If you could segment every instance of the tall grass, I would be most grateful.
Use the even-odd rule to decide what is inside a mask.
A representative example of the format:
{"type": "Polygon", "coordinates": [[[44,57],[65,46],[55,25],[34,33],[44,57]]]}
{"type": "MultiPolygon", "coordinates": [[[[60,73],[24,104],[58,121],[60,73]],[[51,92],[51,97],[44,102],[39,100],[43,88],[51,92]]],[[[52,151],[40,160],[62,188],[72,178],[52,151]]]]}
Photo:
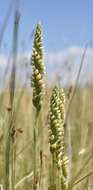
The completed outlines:
{"type": "Polygon", "coordinates": [[[72,88],[71,95],[69,95],[69,90],[59,87],[59,83],[50,87],[45,87],[45,83],[44,79],[45,73],[44,57],[42,45],[42,28],[41,23],[38,23],[35,31],[31,61],[32,70],[31,81],[31,86],[30,90],[23,89],[18,91],[16,89],[16,67],[18,51],[18,40],[19,18],[18,10],[16,9],[13,35],[12,60],[13,61],[9,85],[9,92],[1,92],[0,100],[1,110],[0,121],[4,120],[4,124],[0,123],[3,132],[0,137],[1,147],[0,159],[2,166],[0,173],[0,180],[5,190],[12,190],[16,189],[29,190],[63,190],[82,189],[84,190],[90,188],[92,190],[93,173],[92,168],[93,163],[92,154],[92,145],[93,132],[92,127],[93,123],[92,119],[93,111],[93,106],[91,101],[93,92],[93,88],[84,88],[78,87],[78,81],[85,58],[87,47],[85,48],[76,80],[76,86],[72,88]],[[86,101],[88,96],[90,101],[86,101]]]}
{"type": "Polygon", "coordinates": [[[37,147],[38,130],[38,126],[37,126],[39,114],[42,107],[43,99],[42,101],[43,95],[44,83],[43,79],[44,71],[43,54],[42,45],[42,28],[40,23],[38,23],[35,34],[34,43],[33,51],[32,56],[31,62],[33,71],[31,81],[33,89],[33,104],[35,108],[35,123],[33,129],[33,147],[34,151],[33,154],[34,162],[33,160],[34,169],[33,167],[34,175],[34,190],[37,190],[37,186],[38,182],[36,178],[37,174],[37,161],[39,158],[39,156],[37,160],[37,151],[39,155],[39,153],[37,147]]]}
{"type": "Polygon", "coordinates": [[[17,50],[17,45],[18,35],[19,19],[19,14],[17,10],[16,9],[15,16],[14,26],[13,43],[13,62],[10,81],[10,90],[9,88],[10,95],[10,99],[8,111],[9,117],[9,122],[6,137],[7,138],[6,143],[6,164],[5,168],[6,166],[5,179],[5,189],[14,190],[15,176],[15,130],[14,113],[15,110],[14,109],[15,88],[16,72],[16,66],[17,50]]]}

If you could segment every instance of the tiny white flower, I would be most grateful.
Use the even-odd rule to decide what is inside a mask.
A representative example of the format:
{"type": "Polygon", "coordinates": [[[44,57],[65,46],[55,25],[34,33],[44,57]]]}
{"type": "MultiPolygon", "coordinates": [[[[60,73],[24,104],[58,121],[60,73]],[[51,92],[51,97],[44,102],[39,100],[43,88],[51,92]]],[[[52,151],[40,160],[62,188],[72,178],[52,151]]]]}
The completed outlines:
{"type": "Polygon", "coordinates": [[[0,183],[0,190],[4,190],[3,187],[2,183],[1,185],[0,183]]]}
{"type": "Polygon", "coordinates": [[[80,155],[86,154],[84,153],[86,152],[85,148],[83,148],[77,153],[80,155]]]}

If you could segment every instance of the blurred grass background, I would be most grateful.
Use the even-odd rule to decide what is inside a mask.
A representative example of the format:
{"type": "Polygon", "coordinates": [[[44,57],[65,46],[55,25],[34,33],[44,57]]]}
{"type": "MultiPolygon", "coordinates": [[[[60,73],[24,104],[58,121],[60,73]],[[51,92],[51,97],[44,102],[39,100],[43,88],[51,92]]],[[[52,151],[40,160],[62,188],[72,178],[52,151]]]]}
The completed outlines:
{"type": "MultiPolygon", "coordinates": [[[[93,170],[92,168],[93,164],[93,141],[92,143],[93,135],[93,127],[92,129],[93,121],[93,105],[92,101],[93,87],[86,88],[77,88],[76,93],[73,99],[71,106],[67,123],[66,128],[66,142],[68,155],[71,157],[71,175],[72,179],[78,179],[84,176],[93,170]],[[70,143],[69,140],[69,129],[70,131],[70,143]]],[[[31,94],[31,90],[25,90],[23,91],[17,91],[15,97],[15,101],[16,105],[21,93],[20,103],[19,101],[18,103],[15,121],[16,129],[16,183],[20,181],[23,177],[28,175],[32,172],[33,164],[33,146],[32,137],[33,115],[33,110],[31,94]]],[[[39,119],[39,125],[38,123],[40,137],[41,136],[42,128],[43,126],[43,139],[39,138],[39,142],[37,142],[42,144],[40,141],[43,141],[43,165],[44,169],[43,172],[44,188],[45,190],[48,188],[49,180],[49,174],[51,173],[50,162],[50,157],[48,139],[47,116],[49,108],[48,103],[51,92],[51,88],[47,90],[47,94],[45,95],[43,109],[39,119]]],[[[7,109],[9,105],[9,92],[1,92],[1,98],[3,97],[2,103],[0,111],[0,163],[1,167],[0,174],[0,181],[3,185],[4,181],[4,173],[5,157],[4,159],[5,153],[5,139],[4,135],[7,127],[8,110],[7,109]]],[[[92,188],[93,182],[93,176],[84,179],[82,183],[78,184],[78,188],[80,185],[80,189],[84,189],[85,183],[89,183],[88,187],[92,188]]],[[[30,177],[22,183],[18,189],[31,189],[32,180],[30,177]]],[[[66,104],[69,102],[66,100],[66,104]]],[[[67,88],[65,91],[67,92],[67,88]]]]}
{"type": "MultiPolygon", "coordinates": [[[[66,112],[70,101],[70,98],[73,97],[70,105],[69,113],[66,122],[65,131],[66,129],[66,137],[65,139],[67,154],[70,160],[69,166],[70,170],[70,176],[74,185],[75,185],[73,189],[80,190],[93,190],[93,178],[92,174],[93,170],[93,103],[92,99],[93,93],[93,86],[89,85],[81,86],[77,80],[72,89],[76,88],[74,95],[72,91],[70,94],[71,84],[64,86],[65,93],[66,99],[65,108],[66,112]],[[88,173],[92,173],[88,176],[86,178],[76,185],[75,184],[78,180],[87,175],[88,173]]],[[[14,100],[14,104],[13,104],[15,111],[14,119],[15,125],[15,129],[14,138],[17,140],[14,146],[16,150],[15,165],[15,189],[30,190],[33,185],[33,137],[32,130],[34,123],[33,109],[32,100],[32,89],[26,87],[27,83],[23,87],[19,88],[20,81],[16,78],[17,86],[15,89],[14,100]]],[[[56,84],[61,84],[63,78],[67,76],[67,85],[69,82],[69,73],[68,69],[65,73],[58,73],[55,68],[54,80],[46,85],[46,94],[45,92],[43,107],[39,117],[38,125],[39,131],[38,146],[43,149],[42,156],[43,163],[42,178],[42,189],[45,190],[49,189],[51,183],[52,177],[51,157],[49,149],[48,128],[48,122],[49,100],[51,95],[52,87],[56,84]]],[[[2,83],[7,88],[0,91],[0,184],[4,185],[5,167],[5,160],[6,138],[6,134],[8,126],[9,113],[11,108],[10,105],[10,81],[6,79],[9,71],[11,76],[11,72],[9,66],[10,60],[8,60],[7,65],[3,79],[2,83]]],[[[15,60],[18,52],[17,51],[16,33],[13,37],[12,49],[12,53],[10,53],[13,57],[15,62],[15,60]]],[[[7,18],[7,14],[0,35],[0,46],[1,46],[6,26],[7,18]]],[[[41,159],[39,155],[39,162],[37,174],[37,179],[40,172],[40,163],[41,159]]],[[[13,75],[10,80],[13,80],[13,75]]],[[[21,81],[23,74],[20,78],[21,81]]],[[[14,30],[15,33],[15,27],[14,30]]],[[[24,62],[24,56],[23,59],[24,62]]]]}

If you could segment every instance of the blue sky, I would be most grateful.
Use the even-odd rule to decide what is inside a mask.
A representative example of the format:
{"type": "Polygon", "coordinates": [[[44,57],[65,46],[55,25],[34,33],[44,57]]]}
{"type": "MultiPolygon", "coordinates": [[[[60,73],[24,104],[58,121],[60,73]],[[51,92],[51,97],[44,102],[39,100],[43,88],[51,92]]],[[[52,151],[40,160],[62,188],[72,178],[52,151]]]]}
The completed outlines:
{"type": "MultiPolygon", "coordinates": [[[[30,51],[32,42],[30,39],[30,35],[35,27],[38,21],[41,20],[43,26],[44,36],[44,46],[47,52],[53,52],[60,51],[67,47],[76,46],[84,46],[87,42],[92,44],[93,40],[93,0],[39,0],[20,0],[20,9],[21,15],[19,33],[19,43],[21,44],[19,48],[19,52],[23,47],[22,42],[26,43],[25,47],[26,51],[30,51]]],[[[9,51],[11,49],[12,37],[13,25],[13,21],[14,7],[13,7],[9,20],[4,36],[1,52],[9,51]]],[[[0,0],[0,28],[1,28],[7,11],[11,2],[10,0],[0,0]]]]}

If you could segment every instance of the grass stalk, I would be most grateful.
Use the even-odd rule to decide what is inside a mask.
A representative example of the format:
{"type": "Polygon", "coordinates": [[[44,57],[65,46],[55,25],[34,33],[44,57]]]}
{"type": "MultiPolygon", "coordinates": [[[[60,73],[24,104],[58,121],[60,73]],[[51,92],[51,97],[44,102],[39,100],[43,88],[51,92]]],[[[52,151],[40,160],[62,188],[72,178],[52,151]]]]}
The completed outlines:
{"type": "Polygon", "coordinates": [[[39,113],[35,112],[35,123],[33,127],[33,179],[34,177],[33,182],[33,190],[37,190],[37,146],[38,132],[37,124],[38,120],[38,114],[39,113]]]}
{"type": "Polygon", "coordinates": [[[55,153],[53,153],[52,160],[52,186],[54,190],[56,190],[56,178],[57,180],[56,171],[57,171],[56,164],[56,157],[55,153]]]}
{"type": "Polygon", "coordinates": [[[93,175],[93,171],[90,172],[86,175],[79,179],[73,184],[72,183],[72,187],[76,186],[79,182],[80,183],[87,178],[92,175],[93,175]]]}
{"type": "Polygon", "coordinates": [[[13,37],[13,64],[11,73],[10,84],[10,105],[9,116],[9,120],[11,121],[9,125],[7,136],[6,149],[6,155],[5,153],[6,159],[6,171],[5,188],[7,190],[14,190],[15,176],[15,166],[14,159],[15,161],[14,156],[15,158],[14,143],[15,127],[14,120],[13,122],[14,116],[14,101],[15,89],[15,85],[16,69],[16,64],[17,48],[18,33],[19,21],[19,14],[17,9],[15,12],[14,32],[13,37]]]}

